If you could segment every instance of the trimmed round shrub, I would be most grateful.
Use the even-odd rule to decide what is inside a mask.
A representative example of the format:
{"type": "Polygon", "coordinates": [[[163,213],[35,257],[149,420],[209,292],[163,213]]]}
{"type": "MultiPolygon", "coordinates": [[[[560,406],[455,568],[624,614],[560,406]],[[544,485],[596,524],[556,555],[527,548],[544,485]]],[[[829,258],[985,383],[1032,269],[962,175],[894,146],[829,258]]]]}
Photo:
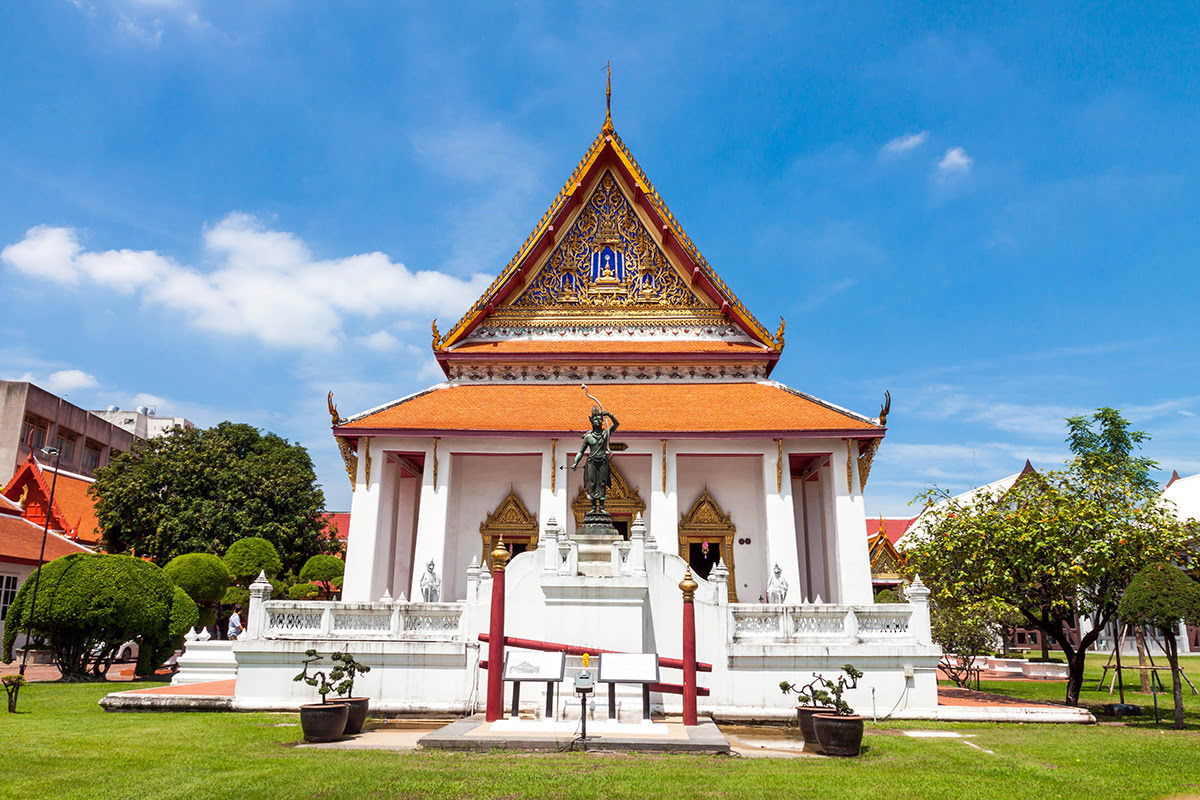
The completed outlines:
{"type": "Polygon", "coordinates": [[[896,604],[906,602],[900,598],[897,592],[893,589],[884,588],[875,594],[874,601],[877,604],[896,604]]]}
{"type": "Polygon", "coordinates": [[[197,625],[203,628],[210,628],[217,623],[216,612],[210,607],[198,608],[199,614],[197,625]]]}
{"type": "Polygon", "coordinates": [[[221,601],[222,605],[228,606],[239,605],[244,608],[248,607],[250,594],[248,589],[235,586],[231,586],[225,593],[221,601]]]}
{"type": "Polygon", "coordinates": [[[192,553],[179,556],[171,560],[163,569],[168,577],[198,603],[210,603],[219,601],[233,582],[233,576],[225,562],[215,555],[204,553],[192,553]]]}
{"type": "Polygon", "coordinates": [[[282,561],[275,547],[265,539],[257,537],[247,537],[234,542],[225,553],[224,562],[239,584],[247,587],[262,571],[269,578],[278,574],[282,568],[282,561]]]}
{"type": "Polygon", "coordinates": [[[344,573],[345,565],[342,560],[332,555],[315,555],[308,559],[298,575],[301,581],[313,583],[321,582],[332,583],[341,579],[344,573]]]}
{"type": "Polygon", "coordinates": [[[12,649],[17,632],[31,626],[33,635],[47,641],[54,660],[65,679],[103,678],[122,644],[132,639],[141,642],[137,674],[150,676],[182,641],[182,635],[199,619],[196,605],[184,591],[175,586],[159,567],[141,559],[125,555],[87,554],[79,553],[65,556],[42,566],[36,608],[30,609],[35,576],[25,581],[9,609],[6,619],[2,658],[7,663],[12,661],[12,649]]]}
{"type": "Polygon", "coordinates": [[[1129,624],[1153,626],[1161,630],[1170,631],[1182,621],[1191,624],[1200,623],[1200,585],[1179,568],[1169,563],[1156,563],[1145,567],[1128,586],[1119,604],[1118,613],[1121,620],[1129,624]]]}
{"type": "Polygon", "coordinates": [[[292,586],[288,591],[289,598],[295,600],[306,600],[315,599],[320,593],[320,589],[315,583],[300,583],[292,586]]]}

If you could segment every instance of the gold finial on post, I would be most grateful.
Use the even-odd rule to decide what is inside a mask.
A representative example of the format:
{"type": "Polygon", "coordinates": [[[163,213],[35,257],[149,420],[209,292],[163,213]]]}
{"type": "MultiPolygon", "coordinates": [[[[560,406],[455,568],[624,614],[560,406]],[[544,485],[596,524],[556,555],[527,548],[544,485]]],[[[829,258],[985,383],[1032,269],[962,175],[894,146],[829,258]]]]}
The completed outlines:
{"type": "Polygon", "coordinates": [[[502,534],[496,541],[495,547],[491,553],[491,557],[493,570],[503,571],[510,557],[508,551],[504,546],[502,534]]]}
{"type": "Polygon", "coordinates": [[[679,587],[683,593],[683,598],[685,602],[693,600],[695,592],[699,585],[693,578],[690,566],[686,568],[684,579],[680,582],[679,587]]]}
{"type": "Polygon", "coordinates": [[[606,135],[610,135],[614,133],[614,128],[611,117],[611,60],[607,65],[606,100],[606,118],[602,128],[602,134],[606,135]]]}

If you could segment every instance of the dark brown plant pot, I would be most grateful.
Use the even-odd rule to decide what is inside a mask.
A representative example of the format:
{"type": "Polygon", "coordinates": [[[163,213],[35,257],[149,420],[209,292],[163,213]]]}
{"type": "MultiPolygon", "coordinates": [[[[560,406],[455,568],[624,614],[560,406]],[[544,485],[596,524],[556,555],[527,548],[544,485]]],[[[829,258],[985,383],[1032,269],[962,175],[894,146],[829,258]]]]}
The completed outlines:
{"type": "Polygon", "coordinates": [[[341,739],[345,730],[350,709],[346,703],[331,702],[318,704],[308,704],[300,706],[300,718],[305,742],[326,742],[341,739]]]}
{"type": "Polygon", "coordinates": [[[841,716],[826,713],[814,715],[813,722],[816,735],[822,751],[825,755],[852,757],[860,754],[864,723],[862,716],[841,716]]]}
{"type": "Polygon", "coordinates": [[[821,752],[819,743],[814,729],[813,718],[815,714],[829,714],[834,712],[834,708],[821,706],[797,706],[797,721],[804,743],[804,752],[821,752]]]}
{"type": "Polygon", "coordinates": [[[364,697],[356,698],[339,698],[333,701],[347,706],[349,711],[344,733],[346,735],[358,735],[361,731],[368,715],[369,703],[369,698],[364,697]]]}

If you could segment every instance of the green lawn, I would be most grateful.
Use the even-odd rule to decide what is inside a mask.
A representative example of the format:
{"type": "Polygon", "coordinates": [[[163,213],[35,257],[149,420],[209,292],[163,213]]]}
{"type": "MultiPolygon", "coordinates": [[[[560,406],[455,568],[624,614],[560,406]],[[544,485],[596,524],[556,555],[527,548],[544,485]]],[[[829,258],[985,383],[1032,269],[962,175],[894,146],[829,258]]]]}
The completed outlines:
{"type": "MultiPolygon", "coordinates": [[[[1060,703],[1065,701],[1065,681],[1032,681],[982,680],[979,689],[990,693],[1060,703]]],[[[1107,678],[1103,688],[1097,691],[1097,685],[1108,657],[1104,655],[1088,654],[1085,680],[1079,703],[1098,714],[1101,705],[1119,702],[1119,693],[1115,687],[1109,696],[1107,678]]],[[[1139,718],[1126,718],[1130,725],[1154,727],[1153,695],[1138,693],[1138,672],[1123,669],[1125,686],[1125,702],[1143,707],[1144,715],[1139,718]]],[[[1191,690],[1185,682],[1183,687],[1186,722],[1191,730],[1200,729],[1200,696],[1191,694],[1191,690]]],[[[1158,701],[1162,718],[1169,721],[1173,718],[1173,703],[1170,671],[1160,671],[1160,675],[1165,691],[1158,694],[1158,701]]],[[[1180,665],[1190,679],[1200,690],[1200,656],[1185,656],[1180,658],[1180,665]]],[[[1122,664],[1137,664],[1135,656],[1131,661],[1123,657],[1122,664]]],[[[1167,666],[1166,659],[1155,658],[1156,664],[1167,666]]]]}
{"type": "Polygon", "coordinates": [[[0,714],[0,740],[6,744],[2,784],[6,796],[57,798],[211,798],[250,799],[420,797],[688,798],[692,797],[785,798],[955,798],[993,796],[1006,798],[1151,798],[1176,793],[1200,793],[1200,732],[1115,726],[975,725],[925,725],[962,732],[987,753],[956,740],[908,738],[899,732],[923,726],[896,722],[868,727],[865,756],[855,760],[811,759],[782,760],[715,757],[568,754],[545,755],[360,752],[296,749],[300,734],[295,714],[105,713],[95,703],[103,694],[122,685],[29,684],[22,693],[20,715],[0,714]]]}

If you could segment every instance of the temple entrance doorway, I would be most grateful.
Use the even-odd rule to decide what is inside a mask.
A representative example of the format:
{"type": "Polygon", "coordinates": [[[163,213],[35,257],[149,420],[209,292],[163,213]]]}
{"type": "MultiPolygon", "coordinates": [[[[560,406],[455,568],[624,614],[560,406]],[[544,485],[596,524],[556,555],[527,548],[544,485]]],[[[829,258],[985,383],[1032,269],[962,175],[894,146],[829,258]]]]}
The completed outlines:
{"type": "Polygon", "coordinates": [[[728,584],[729,602],[737,603],[735,567],[732,547],[736,530],[729,513],[725,513],[706,488],[687,512],[682,515],[678,529],[679,555],[687,561],[696,575],[706,579],[719,561],[723,559],[729,573],[728,584]]]}
{"type": "Polygon", "coordinates": [[[694,574],[704,579],[708,579],[710,573],[717,563],[720,556],[720,546],[713,546],[705,542],[693,542],[688,543],[689,550],[687,560],[694,574]]]}

